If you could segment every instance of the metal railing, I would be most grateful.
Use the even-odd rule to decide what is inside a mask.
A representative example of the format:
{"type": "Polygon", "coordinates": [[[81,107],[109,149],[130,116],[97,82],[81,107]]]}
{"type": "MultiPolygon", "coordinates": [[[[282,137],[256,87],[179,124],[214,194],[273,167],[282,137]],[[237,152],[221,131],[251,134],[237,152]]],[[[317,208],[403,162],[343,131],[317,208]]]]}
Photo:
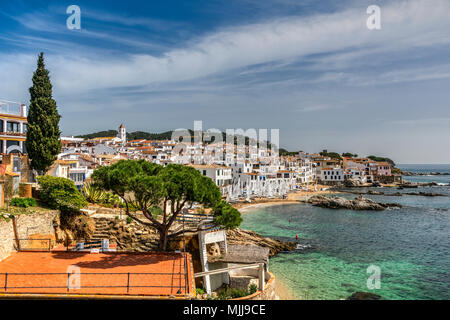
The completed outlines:
{"type": "MultiPolygon", "coordinates": [[[[126,294],[130,293],[130,289],[137,288],[155,288],[178,289],[175,294],[188,294],[188,287],[182,285],[181,279],[185,277],[185,273],[181,271],[177,273],[159,273],[155,272],[147,273],[94,273],[90,272],[86,273],[0,273],[0,290],[4,292],[18,292],[22,289],[54,289],[67,292],[86,289],[126,289],[126,294]],[[151,284],[153,276],[167,276],[171,278],[165,279],[170,285],[151,284]],[[56,285],[36,285],[43,282],[56,282],[56,285]],[[80,279],[80,284],[71,284],[71,282],[76,281],[77,277],[80,279]],[[181,280],[175,285],[176,280],[176,275],[181,280]],[[96,283],[110,283],[107,285],[96,285],[96,283]],[[81,281],[89,283],[86,285],[81,285],[81,281]],[[56,279],[51,279],[51,277],[56,277],[56,279]],[[91,281],[96,278],[97,281],[91,281]]],[[[152,282],[165,282],[160,279],[152,282]]],[[[171,289],[169,294],[174,294],[171,289]]]]}
{"type": "Polygon", "coordinates": [[[38,239],[26,238],[22,238],[20,239],[16,239],[16,242],[18,246],[17,250],[20,251],[51,251],[55,241],[51,239],[46,238],[38,239]]]}
{"type": "Polygon", "coordinates": [[[16,239],[18,247],[18,251],[24,252],[29,251],[56,251],[79,252],[90,252],[93,250],[103,253],[108,252],[133,252],[133,249],[119,249],[116,240],[107,238],[103,239],[77,239],[67,240],[63,242],[58,242],[53,239],[39,238],[41,239],[28,238],[16,239]]]}
{"type": "Polygon", "coordinates": [[[189,225],[196,225],[203,224],[205,228],[206,227],[213,227],[216,225],[214,219],[213,215],[199,214],[182,213],[175,219],[189,225]]]}
{"type": "MultiPolygon", "coordinates": [[[[183,252],[183,260],[180,265],[180,272],[154,273],[77,273],[85,279],[92,275],[103,276],[109,275],[114,276],[127,275],[127,280],[126,284],[114,285],[84,285],[80,289],[88,288],[92,289],[99,288],[107,288],[114,289],[127,288],[127,294],[131,288],[178,288],[177,294],[181,294],[183,287],[185,294],[188,294],[189,287],[188,270],[189,266],[186,252],[183,252]],[[172,281],[173,285],[130,285],[130,278],[141,274],[141,278],[146,275],[173,276],[166,281],[172,281]],[[181,264],[184,264],[184,270],[182,270],[181,264]],[[178,275],[177,279],[173,278],[178,275]],[[173,283],[178,282],[178,285],[173,283]]],[[[53,239],[33,239],[27,238],[25,239],[16,239],[19,246],[18,251],[45,252],[57,251],[62,252],[91,252],[94,250],[99,253],[108,253],[115,252],[132,253],[134,250],[127,249],[121,250],[117,248],[117,244],[114,244],[115,240],[106,239],[96,240],[97,239],[81,239],[67,240],[63,243],[58,243],[53,239]],[[107,244],[103,242],[107,240],[107,244]],[[113,243],[113,247],[109,246],[113,243]]],[[[11,282],[11,277],[18,276],[28,277],[33,276],[67,276],[68,281],[75,273],[0,273],[0,287],[5,293],[9,289],[63,289],[67,288],[67,292],[71,289],[69,282],[65,285],[51,286],[19,286],[9,285],[8,282],[11,282]]],[[[110,283],[112,281],[102,281],[110,283]]]]}

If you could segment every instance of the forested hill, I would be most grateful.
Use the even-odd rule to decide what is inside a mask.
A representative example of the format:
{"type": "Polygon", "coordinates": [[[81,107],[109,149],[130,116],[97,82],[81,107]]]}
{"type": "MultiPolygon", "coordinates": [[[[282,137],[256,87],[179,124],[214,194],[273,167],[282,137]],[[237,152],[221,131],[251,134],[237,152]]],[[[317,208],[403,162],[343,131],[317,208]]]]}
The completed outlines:
{"type": "MultiPolygon", "coordinates": [[[[127,133],[127,141],[142,139],[149,140],[170,140],[172,136],[173,131],[169,131],[160,133],[151,133],[140,131],[133,132],[127,133]]],[[[91,139],[99,137],[112,137],[117,136],[118,132],[117,130],[107,130],[105,131],[99,131],[99,132],[75,136],[78,138],[91,139]]],[[[194,132],[192,130],[189,131],[192,140],[194,136],[194,132]]],[[[223,131],[222,136],[223,141],[226,141],[226,135],[223,131]]],[[[245,144],[248,145],[249,141],[249,137],[245,137],[245,144]]],[[[212,141],[207,142],[214,142],[214,138],[212,138],[212,141]]],[[[205,131],[203,135],[208,135],[205,131]]],[[[238,137],[236,135],[235,139],[238,137]]]]}
{"type": "MultiPolygon", "coordinates": [[[[127,140],[135,140],[139,139],[154,140],[169,140],[172,135],[172,131],[169,131],[161,133],[151,133],[140,131],[133,132],[127,133],[127,140]]],[[[118,135],[118,130],[106,130],[88,134],[75,136],[79,138],[90,139],[100,137],[113,137],[118,135]]]]}

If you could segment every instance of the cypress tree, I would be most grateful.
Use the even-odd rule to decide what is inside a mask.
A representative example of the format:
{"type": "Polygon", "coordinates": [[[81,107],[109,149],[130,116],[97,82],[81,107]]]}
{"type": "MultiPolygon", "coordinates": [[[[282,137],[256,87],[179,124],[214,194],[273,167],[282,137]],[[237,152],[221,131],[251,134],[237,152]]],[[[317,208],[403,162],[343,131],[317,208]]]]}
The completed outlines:
{"type": "Polygon", "coordinates": [[[56,159],[61,150],[60,132],[59,125],[60,116],[57,110],[56,102],[52,97],[52,86],[50,81],[49,72],[45,67],[43,53],[41,52],[38,59],[36,72],[35,70],[32,80],[33,84],[29,91],[31,96],[27,121],[28,119],[26,146],[29,157],[31,160],[31,167],[41,173],[45,173],[56,159]]]}

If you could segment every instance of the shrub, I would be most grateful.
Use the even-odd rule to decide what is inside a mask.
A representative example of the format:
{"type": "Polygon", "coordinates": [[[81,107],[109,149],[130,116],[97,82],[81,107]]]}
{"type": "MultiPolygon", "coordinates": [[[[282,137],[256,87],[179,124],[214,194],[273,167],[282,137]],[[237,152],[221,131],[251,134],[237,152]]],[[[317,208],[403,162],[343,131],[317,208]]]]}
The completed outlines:
{"type": "Polygon", "coordinates": [[[153,217],[157,217],[161,215],[162,213],[163,215],[163,210],[159,207],[155,206],[153,207],[149,210],[151,214],[153,217]]]}
{"type": "Polygon", "coordinates": [[[32,198],[13,198],[10,203],[11,206],[15,206],[24,208],[33,207],[37,206],[36,200],[32,198]]]}
{"type": "Polygon", "coordinates": [[[52,209],[58,209],[64,212],[75,212],[88,205],[87,201],[77,189],[72,180],[64,178],[58,178],[46,175],[44,176],[38,177],[38,181],[41,188],[40,189],[39,196],[40,200],[52,209]]]}
{"type": "Polygon", "coordinates": [[[106,204],[111,205],[114,207],[118,207],[120,204],[121,203],[120,198],[118,195],[111,193],[105,193],[102,200],[100,201],[102,204],[106,204]]]}
{"type": "Polygon", "coordinates": [[[101,202],[105,195],[104,191],[100,189],[95,187],[91,182],[86,182],[83,187],[81,191],[86,200],[92,203],[97,203],[101,202]]]}
{"type": "Polygon", "coordinates": [[[127,216],[126,220],[127,224],[128,224],[132,223],[133,219],[129,216],[127,216]]]}
{"type": "Polygon", "coordinates": [[[202,288],[196,288],[196,294],[199,295],[203,295],[205,292],[206,291],[202,288]]]}
{"type": "Polygon", "coordinates": [[[224,290],[221,290],[218,294],[218,299],[223,300],[238,298],[246,296],[247,296],[252,293],[250,292],[245,289],[237,289],[235,288],[231,289],[231,288],[227,286],[224,290]]]}
{"type": "Polygon", "coordinates": [[[227,229],[233,229],[239,226],[242,221],[242,218],[240,212],[225,201],[223,200],[217,204],[213,211],[216,224],[221,225],[227,229]]]}
{"type": "Polygon", "coordinates": [[[254,284],[251,284],[249,287],[249,293],[252,294],[256,292],[257,292],[258,288],[258,286],[254,284]]]}
{"type": "Polygon", "coordinates": [[[249,293],[244,289],[232,289],[230,293],[231,298],[238,298],[243,297],[249,295],[249,293]]]}

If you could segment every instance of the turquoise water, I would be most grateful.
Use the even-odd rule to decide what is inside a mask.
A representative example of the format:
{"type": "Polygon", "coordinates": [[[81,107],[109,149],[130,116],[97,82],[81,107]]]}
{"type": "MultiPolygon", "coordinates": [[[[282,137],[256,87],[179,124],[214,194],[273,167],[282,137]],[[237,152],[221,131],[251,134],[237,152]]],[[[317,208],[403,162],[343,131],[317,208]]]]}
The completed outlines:
{"type": "MultiPolygon", "coordinates": [[[[289,288],[300,299],[344,299],[357,290],[379,294],[386,299],[450,299],[450,187],[428,187],[423,188],[404,190],[385,188],[376,188],[377,191],[392,192],[432,192],[445,194],[449,197],[393,196],[369,196],[374,200],[382,202],[397,202],[403,204],[404,208],[379,212],[367,211],[336,210],[314,207],[307,204],[297,204],[268,207],[245,214],[242,228],[251,229],[264,235],[286,240],[295,241],[295,235],[299,234],[299,243],[311,246],[310,249],[279,254],[270,259],[270,269],[282,283],[289,288]],[[381,289],[367,289],[367,269],[371,264],[381,267],[381,289]]],[[[344,195],[349,198],[355,195],[344,195]]]]}

